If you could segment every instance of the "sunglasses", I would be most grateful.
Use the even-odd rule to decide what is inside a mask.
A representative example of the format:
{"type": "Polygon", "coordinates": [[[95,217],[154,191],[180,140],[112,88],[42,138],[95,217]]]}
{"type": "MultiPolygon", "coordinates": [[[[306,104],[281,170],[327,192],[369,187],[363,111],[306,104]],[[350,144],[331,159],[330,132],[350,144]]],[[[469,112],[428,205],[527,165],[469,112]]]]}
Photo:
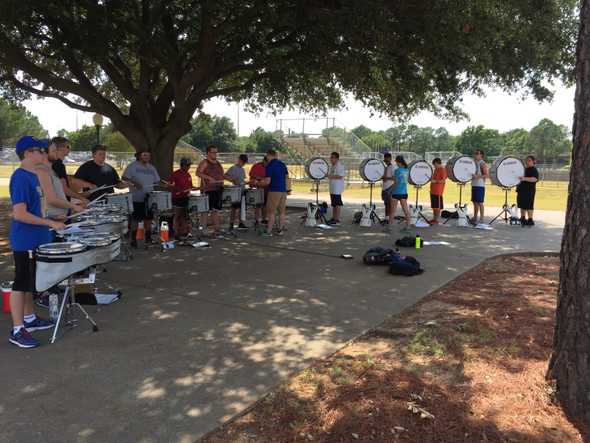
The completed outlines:
{"type": "Polygon", "coordinates": [[[36,153],[44,153],[44,151],[40,148],[30,148],[32,149],[27,149],[27,152],[36,153]]]}

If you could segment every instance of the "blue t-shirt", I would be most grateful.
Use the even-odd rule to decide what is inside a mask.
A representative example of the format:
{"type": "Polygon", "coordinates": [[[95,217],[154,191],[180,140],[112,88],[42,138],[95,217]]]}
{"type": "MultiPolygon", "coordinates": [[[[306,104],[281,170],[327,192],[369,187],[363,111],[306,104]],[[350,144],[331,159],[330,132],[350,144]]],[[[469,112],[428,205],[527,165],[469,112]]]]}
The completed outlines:
{"type": "MultiPolygon", "coordinates": [[[[27,212],[39,217],[43,217],[42,210],[42,193],[39,181],[35,174],[22,168],[17,168],[11,177],[9,186],[11,202],[14,205],[21,203],[26,203],[27,212]]],[[[38,246],[52,241],[52,236],[47,226],[28,224],[12,219],[10,227],[10,238],[11,246],[13,251],[24,251],[33,250],[38,246]]]]}
{"type": "Polygon", "coordinates": [[[266,167],[266,177],[268,177],[272,180],[269,186],[269,192],[287,192],[286,183],[286,178],[288,174],[288,170],[286,166],[282,161],[276,159],[272,159],[266,167]]]}
{"type": "Polygon", "coordinates": [[[393,194],[398,195],[407,195],[407,185],[408,169],[403,167],[399,167],[394,171],[395,184],[395,188],[393,194]]]}

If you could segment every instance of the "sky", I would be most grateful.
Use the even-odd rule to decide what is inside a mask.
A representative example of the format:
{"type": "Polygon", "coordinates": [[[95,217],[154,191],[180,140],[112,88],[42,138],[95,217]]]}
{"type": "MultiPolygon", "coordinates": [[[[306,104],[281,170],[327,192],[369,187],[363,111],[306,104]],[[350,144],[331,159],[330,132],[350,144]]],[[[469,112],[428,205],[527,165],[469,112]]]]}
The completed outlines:
{"type": "MultiPolygon", "coordinates": [[[[446,127],[452,135],[457,135],[468,126],[480,124],[503,132],[517,128],[530,129],[542,119],[548,118],[571,129],[574,110],[574,89],[559,84],[554,88],[555,96],[551,103],[539,103],[531,98],[523,99],[517,95],[509,95],[501,91],[488,89],[485,98],[467,94],[463,100],[462,108],[469,114],[469,118],[456,122],[440,119],[430,113],[423,112],[411,119],[411,123],[421,126],[446,127]]],[[[55,135],[59,129],[74,130],[84,125],[92,125],[92,114],[75,111],[55,99],[31,99],[23,104],[38,117],[42,125],[49,131],[51,136],[55,135]]],[[[383,130],[393,126],[392,121],[385,116],[371,115],[371,110],[354,100],[347,100],[346,109],[329,112],[328,116],[336,119],[336,125],[350,129],[362,124],[374,130],[383,130]]],[[[286,112],[276,116],[267,111],[257,115],[239,109],[239,135],[249,135],[251,131],[259,127],[271,131],[277,129],[277,118],[300,119],[305,116],[295,112],[286,112]]],[[[220,98],[205,103],[203,111],[212,114],[229,117],[237,128],[238,111],[239,107],[237,103],[228,103],[220,98]]],[[[313,119],[304,121],[306,133],[320,132],[326,125],[326,118],[320,118],[314,122],[313,116],[307,115],[313,119]]],[[[286,133],[288,128],[296,132],[302,132],[302,121],[283,121],[283,129],[286,133]]]]}

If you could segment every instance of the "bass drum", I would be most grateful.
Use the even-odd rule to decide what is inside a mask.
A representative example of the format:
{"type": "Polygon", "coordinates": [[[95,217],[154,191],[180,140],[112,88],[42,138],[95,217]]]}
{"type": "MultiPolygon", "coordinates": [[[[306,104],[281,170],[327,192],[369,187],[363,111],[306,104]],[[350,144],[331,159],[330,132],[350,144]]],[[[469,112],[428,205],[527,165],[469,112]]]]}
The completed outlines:
{"type": "Polygon", "coordinates": [[[452,181],[456,183],[464,184],[472,180],[472,176],[476,173],[476,164],[472,157],[465,155],[459,155],[452,158],[447,162],[446,166],[448,178],[452,181]]]}
{"type": "Polygon", "coordinates": [[[427,162],[423,160],[416,160],[411,162],[408,166],[408,182],[413,185],[419,187],[424,186],[432,180],[433,171],[431,165],[427,162]]]}
{"type": "Polygon", "coordinates": [[[363,180],[374,183],[382,179],[385,173],[385,165],[382,160],[371,158],[362,161],[359,167],[359,173],[363,180]]]}
{"type": "Polygon", "coordinates": [[[308,177],[314,180],[322,180],[326,178],[328,174],[329,169],[329,165],[327,161],[323,158],[319,157],[314,157],[307,162],[305,166],[305,171],[308,177]]]}
{"type": "Polygon", "coordinates": [[[490,176],[492,183],[505,189],[509,189],[516,186],[520,183],[519,177],[524,176],[524,164],[519,158],[512,156],[502,156],[495,160],[490,170],[490,176]]]}

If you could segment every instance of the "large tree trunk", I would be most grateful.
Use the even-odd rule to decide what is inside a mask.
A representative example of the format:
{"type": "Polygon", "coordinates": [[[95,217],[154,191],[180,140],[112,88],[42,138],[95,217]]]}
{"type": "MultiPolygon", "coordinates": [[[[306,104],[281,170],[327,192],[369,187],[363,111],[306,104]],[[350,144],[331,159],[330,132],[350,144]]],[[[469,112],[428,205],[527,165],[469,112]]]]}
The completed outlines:
{"type": "Polygon", "coordinates": [[[554,337],[554,348],[549,367],[548,377],[556,381],[557,397],[572,419],[590,425],[590,9],[589,0],[584,0],[581,10],[581,25],[578,42],[577,53],[575,111],[573,130],[574,138],[566,222],[562,240],[560,280],[554,337]]]}

